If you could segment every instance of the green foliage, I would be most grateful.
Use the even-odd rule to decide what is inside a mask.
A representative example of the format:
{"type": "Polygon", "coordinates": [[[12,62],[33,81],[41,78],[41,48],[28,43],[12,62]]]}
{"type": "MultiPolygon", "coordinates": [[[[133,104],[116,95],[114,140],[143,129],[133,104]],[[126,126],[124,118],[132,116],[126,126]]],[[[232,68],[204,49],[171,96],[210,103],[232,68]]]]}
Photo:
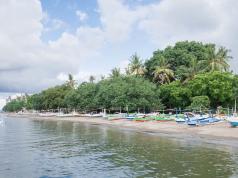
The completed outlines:
{"type": "Polygon", "coordinates": [[[170,69],[170,66],[167,60],[162,56],[159,60],[159,65],[155,67],[155,68],[153,72],[153,77],[154,75],[153,79],[155,82],[159,82],[161,84],[170,83],[170,81],[174,79],[174,74],[173,70],[170,69]]]}
{"type": "Polygon", "coordinates": [[[210,106],[210,101],[208,96],[196,96],[192,98],[192,102],[188,108],[191,109],[199,110],[202,109],[208,109],[210,106]]]}
{"type": "Polygon", "coordinates": [[[120,68],[116,68],[112,69],[110,76],[112,78],[120,77],[121,75],[121,73],[120,68]]]}
{"type": "Polygon", "coordinates": [[[211,106],[215,108],[219,106],[223,106],[226,107],[229,105],[231,105],[234,100],[234,89],[237,87],[234,87],[234,80],[236,80],[234,76],[230,73],[212,72],[208,73],[206,73],[197,75],[195,78],[188,83],[188,87],[192,93],[193,96],[208,96],[211,102],[211,106]]]}
{"type": "Polygon", "coordinates": [[[127,73],[131,75],[142,76],[145,74],[145,69],[142,61],[138,55],[136,54],[132,55],[132,56],[130,60],[130,64],[129,64],[127,73]]]}
{"type": "Polygon", "coordinates": [[[182,42],[177,42],[174,47],[170,46],[169,46],[163,50],[158,50],[154,52],[152,58],[146,61],[145,65],[147,70],[147,76],[151,79],[153,79],[153,70],[154,72],[156,66],[160,66],[160,62],[161,58],[165,58],[167,59],[170,66],[170,69],[174,71],[175,75],[175,78],[181,78],[181,77],[184,71],[180,71],[181,66],[185,68],[187,67],[191,67],[191,61],[195,59],[199,62],[200,61],[205,61],[209,59],[209,53],[211,48],[215,49],[215,45],[213,44],[205,44],[198,42],[193,41],[189,42],[188,41],[184,41],[182,42]]]}
{"type": "Polygon", "coordinates": [[[95,101],[95,97],[97,92],[97,84],[93,83],[84,83],[80,85],[76,91],[77,93],[77,102],[78,102],[77,106],[82,110],[93,110],[98,109],[95,101]]]}
{"type": "Polygon", "coordinates": [[[24,108],[26,104],[25,100],[17,99],[15,99],[9,102],[3,107],[3,111],[8,112],[16,112],[20,111],[24,108]]]}
{"type": "Polygon", "coordinates": [[[167,84],[160,86],[160,98],[162,99],[162,103],[168,108],[183,108],[189,105],[192,92],[188,88],[184,86],[178,81],[174,81],[169,84],[167,84]]]}
{"type": "Polygon", "coordinates": [[[144,79],[144,78],[132,76],[128,76],[124,77],[116,78],[100,82],[98,92],[96,96],[97,100],[97,103],[103,108],[111,109],[120,107],[124,109],[125,111],[127,107],[131,111],[135,111],[139,108],[141,109],[150,110],[159,109],[163,107],[160,101],[159,97],[159,93],[157,88],[156,85],[144,79]]]}
{"type": "Polygon", "coordinates": [[[43,110],[63,108],[79,109],[82,111],[90,111],[104,108],[114,110],[120,108],[126,110],[135,111],[139,108],[142,110],[150,111],[160,109],[164,107],[171,108],[202,107],[206,108],[210,106],[214,108],[221,106],[225,107],[229,106],[233,106],[234,102],[238,97],[238,76],[228,72],[229,68],[228,62],[231,57],[228,55],[230,51],[223,47],[218,47],[214,44],[204,44],[200,42],[190,41],[177,42],[174,46],[169,46],[162,50],[158,50],[154,52],[152,57],[144,63],[136,54],[131,57],[130,63],[126,69],[126,74],[122,74],[119,68],[114,68],[108,78],[102,77],[100,82],[95,82],[95,76],[89,76],[89,82],[85,82],[76,87],[76,82],[71,74],[64,85],[53,87],[31,96],[27,96],[26,100],[14,100],[6,105],[4,108],[5,111],[19,111],[24,107],[28,109],[43,110]]]}

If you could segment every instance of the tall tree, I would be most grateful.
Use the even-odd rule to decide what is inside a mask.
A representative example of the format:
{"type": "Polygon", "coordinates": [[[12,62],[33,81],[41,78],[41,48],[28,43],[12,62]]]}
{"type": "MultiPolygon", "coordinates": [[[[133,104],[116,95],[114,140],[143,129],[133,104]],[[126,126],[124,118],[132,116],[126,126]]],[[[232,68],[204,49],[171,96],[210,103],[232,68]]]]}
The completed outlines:
{"type": "Polygon", "coordinates": [[[203,65],[202,61],[198,61],[195,57],[193,58],[192,58],[188,66],[187,67],[185,66],[181,66],[176,70],[176,74],[178,77],[183,83],[187,83],[188,81],[193,79],[196,75],[204,71],[203,65]]]}
{"type": "Polygon", "coordinates": [[[130,63],[128,69],[129,67],[129,73],[133,75],[136,75],[141,76],[145,74],[145,69],[142,61],[138,55],[136,54],[132,55],[132,56],[130,60],[130,63]]]}
{"type": "Polygon", "coordinates": [[[203,61],[207,64],[207,71],[214,71],[227,72],[229,70],[229,66],[228,62],[232,57],[228,55],[229,51],[229,50],[224,47],[221,47],[217,49],[215,47],[211,47],[209,50],[209,57],[207,61],[203,61]]]}
{"type": "Polygon", "coordinates": [[[72,74],[68,74],[68,81],[66,83],[70,88],[74,89],[76,85],[76,81],[74,79],[72,74]]]}
{"type": "Polygon", "coordinates": [[[94,82],[96,79],[92,74],[89,78],[89,82],[91,83],[95,83],[94,82]]]}
{"type": "Polygon", "coordinates": [[[173,81],[174,75],[173,69],[172,71],[170,68],[170,66],[167,60],[162,55],[159,61],[159,65],[155,67],[155,70],[153,72],[154,77],[154,81],[159,83],[161,84],[170,83],[172,79],[173,81]]]}
{"type": "Polygon", "coordinates": [[[113,78],[120,77],[121,75],[121,73],[120,68],[115,68],[111,70],[111,72],[110,77],[113,78]]]}

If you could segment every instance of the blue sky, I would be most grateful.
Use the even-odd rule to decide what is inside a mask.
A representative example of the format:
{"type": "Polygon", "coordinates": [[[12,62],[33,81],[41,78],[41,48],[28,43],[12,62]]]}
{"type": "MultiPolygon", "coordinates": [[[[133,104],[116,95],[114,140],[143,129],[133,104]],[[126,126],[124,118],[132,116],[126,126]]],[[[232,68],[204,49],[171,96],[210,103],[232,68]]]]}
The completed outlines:
{"type": "Polygon", "coordinates": [[[42,38],[46,41],[51,40],[55,40],[60,37],[61,33],[65,31],[67,31],[71,33],[74,33],[76,29],[80,26],[85,24],[86,23],[91,26],[96,26],[100,25],[99,18],[99,16],[97,12],[97,1],[95,0],[91,0],[87,1],[83,0],[41,0],[42,7],[43,11],[47,13],[50,17],[54,19],[58,19],[66,23],[65,27],[55,31],[53,31],[50,33],[43,33],[42,38]],[[80,10],[88,14],[89,18],[88,17],[87,22],[81,22],[76,14],[76,10],[80,10]]]}
{"type": "Polygon", "coordinates": [[[119,67],[123,70],[126,66],[131,55],[136,52],[143,59],[148,59],[156,49],[162,49],[168,45],[172,45],[178,41],[189,40],[194,40],[204,42],[212,42],[232,50],[231,54],[234,58],[230,63],[234,71],[238,72],[238,64],[237,60],[238,54],[238,33],[238,26],[236,22],[238,17],[238,0],[201,0],[197,1],[185,0],[30,0],[23,0],[19,1],[5,1],[1,3],[0,20],[1,27],[0,32],[0,107],[6,94],[10,92],[17,93],[26,92],[31,93],[35,93],[52,86],[63,83],[67,78],[67,73],[72,73],[78,82],[87,81],[90,75],[95,75],[98,79],[102,75],[107,75],[113,67],[119,67]]]}
{"type": "MultiPolygon", "coordinates": [[[[50,17],[51,18],[60,20],[64,22],[66,26],[62,28],[48,33],[44,33],[41,38],[45,41],[51,40],[55,40],[60,37],[61,33],[65,31],[72,33],[76,32],[75,31],[79,26],[86,25],[93,27],[101,26],[100,19],[100,17],[97,0],[41,0],[42,7],[43,11],[47,13],[50,17]],[[79,10],[87,14],[88,17],[86,21],[82,22],[79,19],[75,12],[77,12],[75,11],[79,10]]],[[[150,4],[156,2],[160,2],[157,0],[127,0],[126,5],[130,7],[132,9],[138,6],[150,4]]],[[[46,26],[47,28],[47,24],[45,24],[46,26]]]]}

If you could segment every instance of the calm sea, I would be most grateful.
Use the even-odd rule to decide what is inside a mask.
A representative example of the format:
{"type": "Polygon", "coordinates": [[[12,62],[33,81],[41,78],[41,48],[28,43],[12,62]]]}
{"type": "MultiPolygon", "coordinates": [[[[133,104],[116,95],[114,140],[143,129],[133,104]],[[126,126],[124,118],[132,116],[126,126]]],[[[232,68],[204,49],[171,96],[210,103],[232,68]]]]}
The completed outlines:
{"type": "Polygon", "coordinates": [[[130,177],[138,177],[142,178],[147,177],[179,177],[183,178],[190,177],[197,177],[208,178],[219,177],[223,178],[230,177],[238,177],[238,149],[231,146],[220,146],[216,144],[209,144],[193,140],[185,141],[180,138],[176,139],[145,133],[141,133],[124,129],[118,129],[111,127],[87,124],[58,121],[34,121],[29,119],[9,118],[0,116],[0,178],[69,178],[74,177],[97,178],[130,177]]]}

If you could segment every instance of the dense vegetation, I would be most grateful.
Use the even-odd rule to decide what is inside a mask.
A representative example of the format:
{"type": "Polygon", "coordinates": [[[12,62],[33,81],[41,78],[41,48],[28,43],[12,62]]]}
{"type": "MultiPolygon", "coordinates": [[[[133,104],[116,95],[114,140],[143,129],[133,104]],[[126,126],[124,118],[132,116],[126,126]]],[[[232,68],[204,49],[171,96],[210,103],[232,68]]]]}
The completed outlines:
{"type": "Polygon", "coordinates": [[[229,54],[229,50],[223,47],[218,47],[214,44],[205,44],[198,42],[191,42],[186,41],[176,43],[175,46],[170,46],[162,50],[158,50],[153,53],[152,57],[144,62],[135,54],[131,58],[130,63],[126,69],[126,73],[122,74],[119,68],[114,68],[109,77],[103,78],[99,81],[94,83],[95,77],[91,76],[88,82],[83,82],[78,86],[70,74],[69,79],[65,84],[48,89],[36,94],[29,96],[25,99],[15,99],[8,103],[3,110],[11,112],[18,111],[24,108],[38,110],[44,110],[64,108],[75,109],[82,111],[93,111],[102,109],[132,111],[136,111],[139,109],[145,111],[153,111],[165,108],[187,108],[194,109],[203,108],[232,107],[238,95],[238,77],[230,72],[228,63],[230,58],[229,54]]]}

